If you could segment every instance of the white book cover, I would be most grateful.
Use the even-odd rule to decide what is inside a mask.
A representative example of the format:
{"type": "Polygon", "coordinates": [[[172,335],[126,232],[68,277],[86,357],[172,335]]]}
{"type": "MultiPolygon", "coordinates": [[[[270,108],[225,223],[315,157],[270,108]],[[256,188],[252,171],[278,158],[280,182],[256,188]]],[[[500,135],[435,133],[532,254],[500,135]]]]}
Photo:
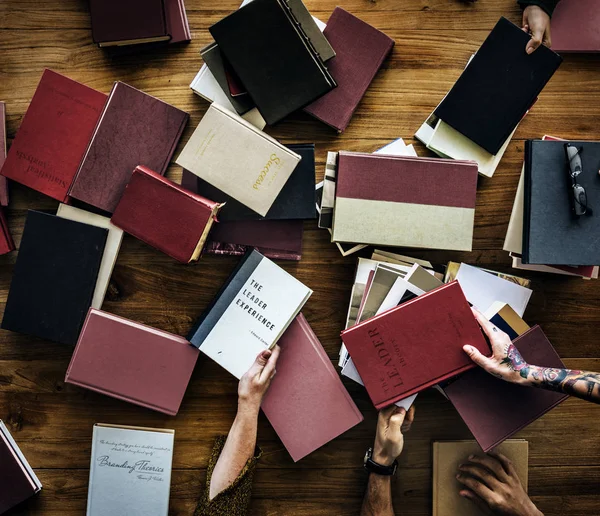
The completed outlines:
{"type": "Polygon", "coordinates": [[[109,218],[96,214],[68,205],[60,204],[56,214],[59,217],[106,229],[108,230],[108,234],[102,258],[98,276],[93,296],[91,307],[100,310],[102,307],[112,274],[120,249],[123,237],[123,230],[115,226],[111,223],[109,218]]]}
{"type": "Polygon", "coordinates": [[[259,214],[265,216],[299,162],[301,157],[284,146],[237,115],[213,103],[209,108],[178,157],[176,163],[234,198],[259,214]]]}
{"type": "Polygon", "coordinates": [[[460,285],[467,300],[476,308],[483,313],[496,301],[501,301],[510,305],[521,318],[522,318],[532,293],[532,290],[484,271],[480,269],[463,263],[460,266],[456,278],[460,285]]]}
{"type": "Polygon", "coordinates": [[[174,439],[174,430],[168,430],[95,424],[93,431],[87,510],[87,516],[167,516],[169,508],[169,500],[174,439]]]}
{"type": "Polygon", "coordinates": [[[209,312],[202,317],[200,325],[194,330],[190,341],[204,353],[240,380],[250,367],[259,353],[274,346],[311,295],[311,290],[276,264],[254,250],[244,261],[230,278],[209,312]]]}

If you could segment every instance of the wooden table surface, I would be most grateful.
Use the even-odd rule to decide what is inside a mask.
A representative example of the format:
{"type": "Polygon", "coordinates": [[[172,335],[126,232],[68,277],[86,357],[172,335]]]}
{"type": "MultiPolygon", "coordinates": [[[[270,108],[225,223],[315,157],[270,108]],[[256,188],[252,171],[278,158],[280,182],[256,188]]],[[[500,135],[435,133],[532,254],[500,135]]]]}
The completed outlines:
{"type": "MultiPolygon", "coordinates": [[[[236,409],[236,381],[210,360],[200,357],[178,417],[172,418],[63,383],[72,348],[1,330],[0,335],[0,418],[4,420],[45,487],[40,494],[11,514],[59,516],[84,514],[86,504],[92,425],[97,422],[171,428],[176,430],[170,514],[191,515],[205,480],[205,468],[214,437],[228,431],[236,409]]],[[[401,136],[410,144],[414,133],[444,95],[502,14],[518,24],[521,12],[514,0],[482,0],[471,6],[455,0],[344,0],[340,5],[391,36],[397,44],[360,105],[347,131],[341,136],[304,114],[296,114],[268,131],[284,143],[315,142],[317,153],[317,180],[322,179],[326,151],[339,149],[370,152],[401,136]]],[[[188,88],[201,63],[199,49],[209,42],[208,27],[237,7],[237,0],[185,0],[194,41],[147,52],[115,56],[93,45],[86,0],[1,0],[0,5],[0,100],[6,101],[9,144],[16,133],[45,66],[107,93],[115,80],[122,80],[190,113],[191,119],[177,151],[187,140],[209,105],[188,88]]],[[[516,133],[493,179],[480,178],[473,252],[404,251],[440,263],[453,259],[510,272],[510,261],[502,246],[523,159],[523,140],[549,134],[572,139],[600,139],[600,58],[596,56],[568,56],[516,133]]],[[[262,414],[259,423],[259,444],[265,451],[255,478],[251,515],[357,515],[366,480],[361,458],[373,439],[377,416],[362,387],[345,380],[366,421],[295,465],[262,414]]],[[[185,266],[126,235],[103,309],[184,336],[236,264],[235,258],[205,256],[195,265],[185,266]]],[[[530,442],[530,495],[546,515],[600,514],[600,406],[571,399],[516,435],[530,442]]],[[[568,366],[600,371],[598,282],[550,275],[523,274],[532,279],[534,292],[525,320],[540,324],[568,366]]],[[[329,241],[327,233],[306,221],[303,257],[300,263],[282,262],[282,266],[315,291],[303,311],[331,358],[336,363],[357,256],[343,258],[329,241]]],[[[470,433],[450,404],[435,391],[419,395],[416,419],[400,461],[401,466],[393,487],[396,511],[404,516],[431,514],[431,441],[470,438],[470,433]]],[[[8,218],[18,247],[28,208],[55,213],[57,202],[13,183],[8,218]]],[[[17,252],[0,257],[0,304],[5,304],[17,252]]],[[[334,0],[306,0],[313,14],[325,22],[338,2],[334,0]]],[[[172,164],[167,176],[178,180],[182,172],[172,164]]],[[[421,145],[416,147],[420,155],[428,155],[421,145]]]]}

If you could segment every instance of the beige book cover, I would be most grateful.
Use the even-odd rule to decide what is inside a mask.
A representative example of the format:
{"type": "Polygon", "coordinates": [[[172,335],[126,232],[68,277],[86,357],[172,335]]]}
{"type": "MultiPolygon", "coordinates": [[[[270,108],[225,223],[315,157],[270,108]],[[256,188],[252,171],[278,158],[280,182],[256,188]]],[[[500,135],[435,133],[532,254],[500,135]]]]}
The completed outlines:
{"type": "MultiPolygon", "coordinates": [[[[433,516],[487,516],[473,502],[460,496],[459,492],[463,487],[456,478],[459,465],[468,462],[468,457],[473,454],[479,455],[483,454],[477,442],[473,441],[445,441],[433,443],[433,516]]],[[[494,449],[510,459],[526,491],[528,484],[528,442],[524,440],[506,440],[494,449]]]]}
{"type": "Polygon", "coordinates": [[[406,276],[405,280],[424,291],[427,292],[443,285],[443,282],[438,278],[416,263],[406,276]]]}
{"type": "Polygon", "coordinates": [[[518,184],[516,193],[504,243],[503,250],[521,255],[522,253],[523,227],[524,203],[524,166],[523,166],[518,184]]]}
{"type": "Polygon", "coordinates": [[[265,216],[299,162],[301,157],[239,116],[214,103],[209,108],[188,142],[176,160],[178,164],[255,211],[260,215],[265,216]]]}
{"type": "Polygon", "coordinates": [[[115,226],[111,223],[109,218],[80,209],[70,205],[60,204],[56,214],[59,217],[103,228],[108,230],[108,234],[102,258],[98,276],[93,296],[91,307],[100,310],[104,300],[121,245],[123,237],[123,230],[115,226]]]}

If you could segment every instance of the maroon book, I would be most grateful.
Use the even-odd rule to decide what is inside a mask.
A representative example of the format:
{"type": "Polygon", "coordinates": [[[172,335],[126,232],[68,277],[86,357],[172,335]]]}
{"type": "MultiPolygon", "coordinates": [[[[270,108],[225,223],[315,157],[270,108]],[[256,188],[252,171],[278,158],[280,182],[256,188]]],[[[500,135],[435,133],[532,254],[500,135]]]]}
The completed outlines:
{"type": "Polygon", "coordinates": [[[169,43],[173,43],[186,42],[192,39],[187,16],[185,7],[184,0],[164,0],[167,25],[167,29],[171,37],[169,43]]]}
{"type": "MultiPolygon", "coordinates": [[[[485,453],[540,417],[566,399],[567,395],[546,390],[521,386],[506,382],[491,375],[481,369],[477,368],[459,377],[443,387],[445,394],[455,407],[485,453]]],[[[565,366],[539,326],[535,326],[513,341],[526,362],[543,367],[564,368],[565,366]]]]}
{"type": "Polygon", "coordinates": [[[162,175],[166,170],[189,117],[186,113],[160,100],[121,82],[115,82],[103,112],[88,147],[70,192],[70,196],[78,200],[110,213],[114,211],[134,170],[138,165],[142,165],[162,175]]]}
{"type": "Polygon", "coordinates": [[[552,17],[551,23],[552,49],[559,53],[600,53],[600,6],[598,0],[562,0],[557,5],[552,17]]]}
{"type": "Polygon", "coordinates": [[[385,34],[339,7],[336,7],[329,20],[323,33],[337,54],[327,62],[327,68],[337,83],[337,87],[307,106],[304,110],[313,116],[341,132],[346,129],[353,114],[383,62],[394,46],[394,41],[385,34]]]}
{"type": "Polygon", "coordinates": [[[362,421],[363,417],[349,395],[323,347],[301,312],[290,325],[278,342],[281,352],[277,365],[277,372],[262,402],[262,409],[295,462],[301,459],[342,434],[362,421]]]}
{"type": "MultiPolygon", "coordinates": [[[[1,170],[6,158],[7,148],[6,121],[6,107],[4,102],[0,102],[0,170],[1,170]]],[[[6,177],[0,175],[0,206],[6,207],[9,203],[8,183],[6,177]]]]}
{"type": "Polygon", "coordinates": [[[199,351],[184,338],[125,319],[99,310],[90,309],[65,377],[65,382],[73,384],[119,399],[171,415],[176,415],[178,411],[198,357],[199,351]]]}
{"type": "Polygon", "coordinates": [[[28,109],[9,151],[1,171],[2,175],[62,202],[67,202],[67,195],[107,99],[106,95],[50,70],[45,70],[28,109]]]}
{"type": "Polygon", "coordinates": [[[376,408],[380,409],[475,367],[475,365],[463,351],[463,345],[468,342],[486,356],[491,356],[491,350],[484,337],[458,282],[454,281],[439,287],[399,306],[367,320],[342,332],[342,338],[376,408]]]}
{"type": "Polygon", "coordinates": [[[179,185],[144,167],[139,166],[134,171],[130,181],[111,219],[112,224],[185,264],[198,259],[213,223],[216,219],[221,204],[206,199],[183,188],[179,185]]]}
{"type": "Polygon", "coordinates": [[[11,234],[9,230],[8,225],[4,211],[4,209],[0,206],[0,255],[3,255],[15,250],[15,245],[11,234]]]}

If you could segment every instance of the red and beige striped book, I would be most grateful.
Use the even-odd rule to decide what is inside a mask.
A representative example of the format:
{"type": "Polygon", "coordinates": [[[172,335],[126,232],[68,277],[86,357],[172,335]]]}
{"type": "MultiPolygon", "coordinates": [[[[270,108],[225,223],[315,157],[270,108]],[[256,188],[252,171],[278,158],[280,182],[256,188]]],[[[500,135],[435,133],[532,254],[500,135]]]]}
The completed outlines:
{"type": "Polygon", "coordinates": [[[394,246],[471,251],[472,246],[478,167],[475,162],[454,160],[377,155],[339,151],[332,241],[394,246]]]}

